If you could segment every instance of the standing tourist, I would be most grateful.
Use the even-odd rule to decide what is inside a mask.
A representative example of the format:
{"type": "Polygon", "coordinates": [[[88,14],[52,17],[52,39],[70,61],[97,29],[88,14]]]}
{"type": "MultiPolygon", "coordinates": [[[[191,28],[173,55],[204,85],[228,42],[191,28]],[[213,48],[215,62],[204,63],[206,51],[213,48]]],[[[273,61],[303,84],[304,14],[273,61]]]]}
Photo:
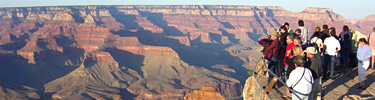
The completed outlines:
{"type": "Polygon", "coordinates": [[[319,39],[320,37],[323,41],[324,43],[325,38],[329,37],[330,36],[329,33],[328,25],[324,24],[322,28],[324,29],[320,32],[319,39]]]}
{"type": "Polygon", "coordinates": [[[368,46],[366,41],[365,38],[361,38],[360,40],[359,38],[359,42],[360,46],[358,46],[357,54],[358,62],[358,74],[359,82],[360,84],[358,88],[361,89],[365,89],[365,81],[364,83],[365,77],[365,73],[367,69],[369,66],[371,54],[371,48],[368,46]]]}
{"type": "MultiPolygon", "coordinates": [[[[270,57],[272,58],[268,59],[267,59],[269,63],[268,64],[270,72],[271,70],[274,74],[278,75],[278,57],[280,46],[279,37],[278,39],[279,35],[276,31],[272,31],[271,33],[271,37],[270,37],[272,41],[271,45],[267,46],[266,49],[267,52],[271,52],[271,56],[270,57]]],[[[273,77],[274,77],[273,74],[269,73],[268,83],[270,83],[273,77]]],[[[276,84],[277,86],[277,81],[276,84]]]]}
{"type": "Polygon", "coordinates": [[[301,36],[300,36],[302,40],[302,48],[305,49],[308,45],[308,30],[305,26],[304,28],[304,21],[303,20],[299,20],[298,23],[299,27],[297,28],[301,30],[301,36]]]}
{"type": "Polygon", "coordinates": [[[324,65],[325,64],[323,68],[323,79],[328,79],[327,73],[328,71],[328,66],[330,66],[330,76],[328,77],[333,78],[334,78],[334,72],[336,56],[338,51],[340,51],[340,49],[341,47],[339,42],[335,37],[336,32],[334,27],[331,27],[329,31],[330,35],[330,37],[326,38],[324,42],[325,48],[326,46],[325,53],[325,61],[324,65]]]}
{"type": "Polygon", "coordinates": [[[320,55],[315,48],[316,47],[309,47],[303,52],[305,52],[308,59],[308,61],[306,63],[306,67],[309,68],[311,72],[314,79],[314,85],[313,83],[311,94],[309,96],[309,100],[319,100],[321,99],[321,95],[320,95],[322,87],[321,82],[321,77],[320,79],[321,74],[321,70],[322,66],[320,55]]]}
{"type": "Polygon", "coordinates": [[[369,34],[368,38],[369,42],[369,46],[370,46],[372,52],[371,63],[371,68],[374,69],[375,55],[375,26],[373,29],[373,32],[369,34]]]}
{"type": "Polygon", "coordinates": [[[304,69],[305,59],[303,56],[298,56],[293,60],[294,62],[296,67],[291,73],[289,78],[286,83],[288,87],[291,87],[294,91],[292,94],[292,100],[308,100],[308,97],[312,89],[312,85],[314,81],[312,75],[311,71],[309,69],[305,68],[304,69]]]}
{"type": "Polygon", "coordinates": [[[339,39],[341,47],[341,52],[340,50],[341,57],[341,59],[340,64],[341,62],[341,67],[344,68],[348,67],[349,63],[349,56],[351,52],[351,42],[352,34],[353,33],[349,32],[349,27],[345,25],[344,27],[343,25],[343,33],[342,31],[339,35],[339,39]]]}
{"type": "Polygon", "coordinates": [[[284,25],[287,29],[287,31],[289,34],[293,34],[293,30],[289,27],[289,23],[287,22],[285,22],[284,25]]]}

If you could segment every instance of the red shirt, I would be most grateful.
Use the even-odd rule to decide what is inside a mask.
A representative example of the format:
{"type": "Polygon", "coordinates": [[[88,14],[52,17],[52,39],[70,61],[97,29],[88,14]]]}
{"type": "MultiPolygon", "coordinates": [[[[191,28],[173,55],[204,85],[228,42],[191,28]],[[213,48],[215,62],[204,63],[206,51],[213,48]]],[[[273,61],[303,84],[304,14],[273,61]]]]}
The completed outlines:
{"type": "Polygon", "coordinates": [[[287,62],[286,64],[285,61],[285,60],[287,56],[290,60],[290,58],[292,54],[291,52],[289,55],[287,55],[287,51],[292,50],[292,49],[294,46],[294,42],[293,42],[289,44],[288,45],[285,51],[286,51],[285,54],[284,61],[284,65],[288,66],[287,62]]]}

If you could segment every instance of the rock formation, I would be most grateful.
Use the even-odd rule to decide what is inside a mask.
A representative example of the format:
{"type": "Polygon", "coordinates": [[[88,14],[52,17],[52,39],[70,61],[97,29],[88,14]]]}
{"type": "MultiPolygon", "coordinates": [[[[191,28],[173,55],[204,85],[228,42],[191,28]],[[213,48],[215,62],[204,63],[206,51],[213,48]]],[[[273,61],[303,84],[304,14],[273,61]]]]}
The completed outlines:
{"type": "MultiPolygon", "coordinates": [[[[296,28],[298,19],[304,20],[311,34],[314,27],[325,24],[336,27],[338,31],[345,24],[365,34],[370,26],[365,26],[374,22],[371,16],[367,17],[356,24],[346,22],[342,16],[335,13],[329,8],[307,8],[301,12],[293,12],[287,11],[280,7],[237,6],[203,5],[186,5],[164,6],[152,5],[118,6],[78,6],[3,8],[0,12],[0,82],[4,82],[0,86],[14,92],[0,94],[1,95],[17,95],[16,98],[47,99],[180,99],[196,90],[206,86],[212,86],[217,92],[212,95],[221,95],[225,97],[236,97],[240,96],[247,75],[246,71],[252,68],[260,56],[261,47],[256,42],[267,35],[285,22],[289,22],[292,29],[296,28]],[[16,85],[7,88],[6,84],[12,84],[16,85]],[[22,90],[16,89],[23,86],[22,90]]],[[[0,96],[1,99],[12,99],[13,97],[0,96]]]]}
{"type": "Polygon", "coordinates": [[[193,91],[194,92],[188,95],[189,96],[184,97],[184,100],[225,100],[223,96],[219,95],[221,94],[219,93],[214,89],[216,88],[210,87],[202,87],[202,89],[201,90],[197,90],[193,91]]]}

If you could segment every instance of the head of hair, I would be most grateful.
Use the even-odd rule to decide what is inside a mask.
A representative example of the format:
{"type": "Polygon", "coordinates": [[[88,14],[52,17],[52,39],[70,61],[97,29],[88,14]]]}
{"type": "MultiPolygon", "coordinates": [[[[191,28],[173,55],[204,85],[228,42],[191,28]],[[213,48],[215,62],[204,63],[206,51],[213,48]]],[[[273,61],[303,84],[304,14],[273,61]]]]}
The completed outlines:
{"type": "Polygon", "coordinates": [[[360,37],[359,42],[363,42],[367,44],[367,42],[365,38],[361,38],[360,37]]]}
{"type": "Polygon", "coordinates": [[[374,33],[375,31],[375,26],[373,29],[374,33]]]}
{"type": "Polygon", "coordinates": [[[303,67],[305,63],[305,58],[302,56],[296,56],[293,61],[296,65],[296,66],[301,67],[302,66],[303,67]]]}
{"type": "Polygon", "coordinates": [[[302,46],[296,45],[292,47],[294,57],[295,56],[301,55],[301,54],[303,51],[301,47],[302,46]]]}
{"type": "Polygon", "coordinates": [[[323,29],[328,29],[328,25],[324,24],[323,27],[323,29]]]}
{"type": "Polygon", "coordinates": [[[295,32],[297,33],[301,33],[301,29],[296,29],[295,32]]]}
{"type": "Polygon", "coordinates": [[[297,41],[298,43],[302,44],[302,40],[301,37],[296,36],[293,41],[297,41]]]}
{"type": "Polygon", "coordinates": [[[320,32],[321,30],[322,29],[318,26],[316,27],[315,28],[315,32],[320,32]]]}
{"type": "Polygon", "coordinates": [[[283,31],[288,31],[285,25],[284,25],[279,28],[285,30],[283,31]]]}
{"type": "Polygon", "coordinates": [[[312,36],[313,37],[319,37],[319,33],[321,32],[314,32],[312,36]]]}
{"type": "Polygon", "coordinates": [[[330,36],[335,36],[336,35],[336,31],[334,27],[332,27],[328,30],[331,30],[330,34],[329,32],[330,36]]]}
{"type": "Polygon", "coordinates": [[[343,28],[344,31],[349,31],[349,27],[346,25],[344,25],[343,28]]]}
{"type": "Polygon", "coordinates": [[[298,23],[299,26],[304,26],[304,21],[303,20],[299,20],[298,23]]]}
{"type": "Polygon", "coordinates": [[[291,40],[294,40],[295,37],[294,34],[290,34],[288,35],[291,40]]]}
{"type": "Polygon", "coordinates": [[[286,22],[283,24],[289,26],[289,24],[290,23],[286,22]]]}

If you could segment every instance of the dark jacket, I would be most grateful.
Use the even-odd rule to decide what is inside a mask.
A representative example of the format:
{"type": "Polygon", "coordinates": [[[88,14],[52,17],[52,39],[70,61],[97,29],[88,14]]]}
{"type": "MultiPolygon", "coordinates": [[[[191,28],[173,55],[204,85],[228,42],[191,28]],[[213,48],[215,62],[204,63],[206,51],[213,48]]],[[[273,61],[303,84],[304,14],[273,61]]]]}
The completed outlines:
{"type": "Polygon", "coordinates": [[[272,50],[272,56],[270,57],[278,57],[280,46],[279,40],[277,39],[275,40],[273,40],[271,44],[272,45],[267,46],[266,49],[267,51],[272,50]]]}
{"type": "Polygon", "coordinates": [[[319,54],[319,53],[317,54],[313,57],[308,59],[308,61],[306,61],[305,66],[307,68],[309,68],[312,73],[314,79],[316,79],[320,77],[321,73],[322,66],[321,57],[319,54]]]}
{"type": "Polygon", "coordinates": [[[285,60],[285,61],[288,65],[287,71],[286,72],[286,76],[289,78],[290,73],[295,69],[295,64],[293,60],[295,57],[294,55],[293,57],[289,58],[288,56],[285,60]]]}
{"type": "Polygon", "coordinates": [[[329,32],[328,34],[329,30],[324,30],[320,32],[319,36],[320,40],[321,38],[324,43],[325,38],[329,37],[329,32]]]}
{"type": "Polygon", "coordinates": [[[348,31],[343,31],[345,32],[341,32],[339,35],[339,39],[340,43],[342,49],[349,49],[350,51],[351,47],[351,43],[352,33],[348,31]]]}

